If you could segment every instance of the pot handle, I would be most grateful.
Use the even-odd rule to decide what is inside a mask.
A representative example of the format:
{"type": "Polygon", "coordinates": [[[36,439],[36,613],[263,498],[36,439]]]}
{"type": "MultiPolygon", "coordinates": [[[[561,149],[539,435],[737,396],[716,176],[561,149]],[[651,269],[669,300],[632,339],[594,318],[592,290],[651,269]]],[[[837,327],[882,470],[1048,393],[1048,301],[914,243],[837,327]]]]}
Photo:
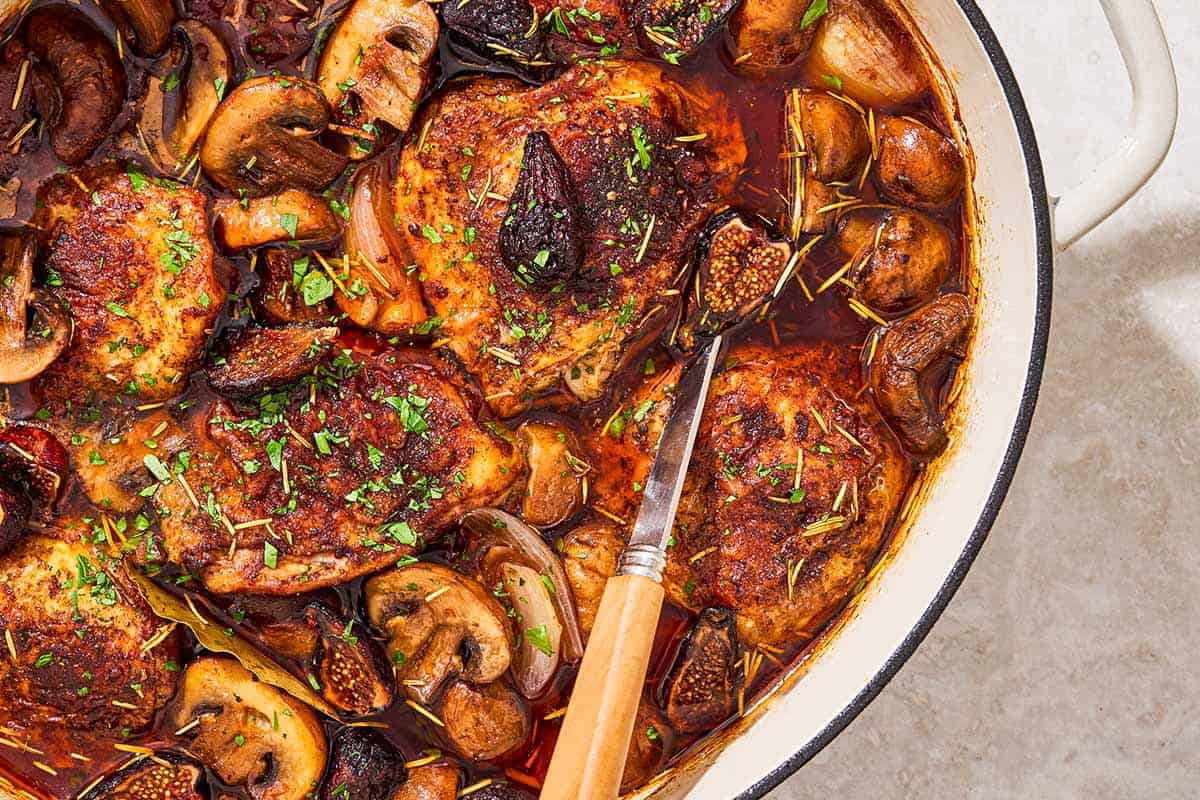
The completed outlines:
{"type": "Polygon", "coordinates": [[[1165,157],[1173,139],[1177,119],[1178,89],[1170,51],[1152,0],[1099,0],[1125,63],[1132,89],[1132,129],[1113,156],[1108,159],[1088,178],[1055,200],[1053,215],[1056,247],[1062,251],[1107,218],[1130,199],[1153,175],[1165,157]]]}

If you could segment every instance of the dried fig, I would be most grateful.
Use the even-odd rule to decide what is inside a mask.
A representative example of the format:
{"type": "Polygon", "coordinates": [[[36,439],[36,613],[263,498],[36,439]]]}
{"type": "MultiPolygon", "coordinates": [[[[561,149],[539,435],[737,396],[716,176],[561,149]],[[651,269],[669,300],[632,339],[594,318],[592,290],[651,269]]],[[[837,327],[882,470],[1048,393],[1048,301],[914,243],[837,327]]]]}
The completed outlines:
{"type": "Polygon", "coordinates": [[[522,167],[510,199],[509,210],[499,232],[499,248],[502,259],[520,283],[527,286],[557,282],[576,273],[582,264],[583,244],[578,229],[578,211],[574,202],[575,192],[567,166],[559,155],[545,132],[538,131],[528,135],[525,141],[522,167]]]}

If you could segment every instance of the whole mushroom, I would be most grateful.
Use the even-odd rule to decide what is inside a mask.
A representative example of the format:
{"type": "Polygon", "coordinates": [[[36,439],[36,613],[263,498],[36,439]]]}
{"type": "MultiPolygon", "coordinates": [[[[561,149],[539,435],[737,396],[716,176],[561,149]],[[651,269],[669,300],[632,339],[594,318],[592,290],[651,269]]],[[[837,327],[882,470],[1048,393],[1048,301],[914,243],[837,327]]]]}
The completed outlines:
{"type": "Polygon", "coordinates": [[[172,25],[176,18],[176,12],[172,0],[103,0],[102,4],[105,10],[113,19],[118,30],[118,34],[131,40],[135,51],[143,56],[157,56],[167,47],[172,25]]]}
{"type": "Polygon", "coordinates": [[[327,149],[315,139],[330,123],[330,110],[318,86],[301,78],[262,76],[243,82],[219,105],[211,120],[200,153],[200,162],[206,174],[224,189],[251,197],[273,194],[288,188],[320,190],[334,180],[346,166],[346,158],[327,149]]]}
{"type": "Polygon", "coordinates": [[[901,203],[919,208],[938,208],[953,202],[961,193],[965,184],[965,168],[963,159],[950,139],[914,118],[888,116],[879,121],[879,149],[878,176],[884,192],[901,203]]]}
{"type": "Polygon", "coordinates": [[[34,245],[30,238],[16,234],[0,234],[0,384],[14,384],[29,380],[43,371],[63,352],[71,337],[71,320],[65,311],[41,290],[32,288],[34,245]]]}

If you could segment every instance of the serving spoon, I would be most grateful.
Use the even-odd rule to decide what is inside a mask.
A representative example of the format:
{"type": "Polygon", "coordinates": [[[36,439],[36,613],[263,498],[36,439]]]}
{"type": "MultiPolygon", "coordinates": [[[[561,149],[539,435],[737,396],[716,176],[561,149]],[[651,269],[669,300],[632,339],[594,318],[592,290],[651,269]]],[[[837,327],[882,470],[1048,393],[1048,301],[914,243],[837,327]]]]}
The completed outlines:
{"type": "Polygon", "coordinates": [[[542,800],[606,800],[617,797],[664,597],[662,574],[667,561],[666,550],[714,370],[722,349],[722,336],[717,335],[705,344],[680,379],[675,402],[661,435],[658,450],[644,489],[642,505],[615,575],[607,581],[541,793],[542,800]]]}

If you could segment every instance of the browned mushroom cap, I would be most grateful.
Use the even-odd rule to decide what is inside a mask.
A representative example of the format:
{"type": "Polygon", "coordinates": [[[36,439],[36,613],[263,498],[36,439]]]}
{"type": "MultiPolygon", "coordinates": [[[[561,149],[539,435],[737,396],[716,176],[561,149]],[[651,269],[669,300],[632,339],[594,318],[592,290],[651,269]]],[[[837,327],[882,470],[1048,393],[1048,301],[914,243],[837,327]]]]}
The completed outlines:
{"type": "Polygon", "coordinates": [[[419,702],[428,703],[448,677],[459,675],[472,682],[485,683],[497,680],[510,666],[514,644],[513,636],[505,611],[479,582],[438,564],[422,562],[372,577],[365,586],[368,616],[373,625],[388,635],[388,655],[403,680],[408,693],[419,702]]]}
{"type": "Polygon", "coordinates": [[[438,763],[415,768],[410,773],[408,779],[392,796],[392,800],[455,800],[460,782],[460,770],[449,764],[438,763]]]}
{"type": "Polygon", "coordinates": [[[0,479],[0,556],[10,551],[25,532],[31,515],[31,505],[29,499],[23,491],[5,479],[0,479]]]}
{"type": "Polygon", "coordinates": [[[171,27],[176,18],[174,4],[169,0],[103,0],[102,5],[116,24],[119,34],[131,41],[134,49],[138,54],[146,56],[156,56],[166,48],[170,35],[171,27]]]}
{"type": "Polygon", "coordinates": [[[219,104],[230,79],[231,60],[227,48],[219,36],[205,24],[194,20],[185,20],[177,26],[170,53],[149,77],[139,130],[149,146],[159,167],[167,171],[177,169],[190,159],[219,104]]]}
{"type": "Polygon", "coordinates": [[[682,646],[664,687],[664,695],[667,718],[675,730],[681,733],[701,733],[712,729],[729,717],[735,709],[739,683],[736,664],[739,659],[736,614],[730,609],[713,607],[702,610],[695,625],[682,646]]]}
{"type": "Polygon", "coordinates": [[[879,13],[868,3],[853,2],[832,4],[829,13],[817,24],[817,34],[810,49],[806,69],[814,76],[827,76],[840,82],[845,94],[865,104],[873,106],[899,104],[914,101],[928,86],[927,73],[909,33],[892,16],[879,13]]]}
{"type": "Polygon", "coordinates": [[[811,0],[745,0],[729,20],[733,43],[734,55],[738,69],[752,75],[760,75],[794,64],[807,52],[817,29],[816,20],[810,19],[805,26],[805,13],[811,4],[811,0]]]}
{"type": "Polygon", "coordinates": [[[71,319],[53,300],[39,290],[32,289],[33,256],[34,252],[32,239],[16,234],[0,234],[0,384],[13,384],[28,380],[42,372],[62,353],[69,341],[71,332],[71,319]]]}
{"type": "Polygon", "coordinates": [[[306,623],[318,632],[320,645],[313,659],[322,695],[337,709],[359,715],[364,715],[384,710],[392,701],[392,692],[383,677],[385,673],[371,641],[363,631],[354,632],[352,623],[337,619],[325,608],[314,604],[305,610],[306,623]]]}
{"type": "Polygon", "coordinates": [[[531,718],[528,706],[516,692],[500,681],[481,686],[456,680],[446,690],[439,705],[440,717],[445,726],[442,732],[456,752],[471,760],[489,760],[498,758],[520,747],[528,738],[531,728],[531,718]]]}
{"type": "Polygon", "coordinates": [[[345,157],[332,152],[313,139],[325,129],[330,119],[329,109],[318,86],[300,78],[263,76],[243,82],[219,105],[211,120],[200,154],[201,165],[212,180],[230,192],[243,192],[252,197],[275,193],[291,187],[319,190],[334,180],[346,165],[345,157]]]}
{"type": "Polygon", "coordinates": [[[932,299],[948,276],[953,249],[950,236],[943,226],[925,215],[908,208],[854,210],[838,221],[837,234],[839,245],[855,262],[849,277],[855,282],[855,295],[870,308],[892,314],[908,311],[932,299]]]}
{"type": "Polygon", "coordinates": [[[780,284],[789,265],[792,249],[789,242],[773,237],[758,220],[745,221],[736,211],[730,210],[713,217],[705,227],[696,254],[695,287],[688,300],[685,319],[678,327],[671,344],[687,352],[701,342],[747,320],[775,291],[780,284]]]}
{"type": "Polygon", "coordinates": [[[342,230],[339,221],[325,200],[311,193],[295,189],[287,189],[279,194],[242,201],[230,199],[219,200],[214,206],[214,231],[217,241],[224,249],[234,252],[249,248],[282,241],[312,241],[332,238],[342,230]]]}
{"type": "Polygon", "coordinates": [[[524,454],[528,468],[528,477],[522,505],[522,516],[531,526],[548,527],[561,523],[577,511],[582,502],[582,481],[589,468],[580,456],[582,452],[577,437],[566,425],[550,420],[527,420],[517,429],[518,441],[524,454]]]}
{"type": "Polygon", "coordinates": [[[368,728],[345,727],[334,736],[331,746],[329,773],[325,776],[320,800],[393,800],[398,787],[405,783],[407,775],[403,756],[378,733],[368,728]]]}
{"type": "Polygon", "coordinates": [[[674,734],[667,721],[649,698],[643,697],[638,706],[633,734],[630,739],[625,767],[619,791],[624,794],[644,785],[664,767],[667,757],[674,749],[674,734]]]}
{"type": "Polygon", "coordinates": [[[922,379],[935,366],[955,357],[962,357],[962,346],[970,327],[972,314],[969,300],[960,293],[942,296],[889,327],[882,335],[875,355],[869,367],[869,384],[880,411],[910,451],[919,457],[933,457],[944,449],[948,440],[943,428],[943,418],[936,401],[922,379]]]}
{"type": "Polygon", "coordinates": [[[801,217],[798,228],[800,233],[811,234],[826,234],[837,219],[837,204],[844,199],[838,195],[836,188],[821,182],[806,173],[803,177],[803,191],[800,199],[801,217]]]}
{"type": "Polygon", "coordinates": [[[618,530],[608,523],[588,523],[575,528],[564,537],[562,548],[563,567],[576,604],[580,628],[585,638],[590,634],[605,584],[616,572],[617,563],[625,544],[618,530]]]}
{"type": "Polygon", "coordinates": [[[336,26],[324,50],[317,75],[320,87],[341,119],[360,126],[380,119],[403,133],[407,131],[428,81],[431,61],[437,46],[439,27],[437,16],[425,0],[355,0],[336,26]],[[356,109],[350,95],[357,99],[356,109]]]}
{"type": "Polygon", "coordinates": [[[210,385],[218,392],[224,395],[237,397],[249,396],[284,385],[310,372],[324,357],[337,334],[337,328],[319,328],[297,325],[278,328],[249,326],[231,331],[225,334],[218,346],[216,360],[206,370],[210,385]]]}
{"type": "Polygon", "coordinates": [[[965,174],[964,162],[951,140],[920,122],[908,117],[885,117],[879,121],[879,153],[878,174],[881,186],[885,193],[901,203],[921,208],[934,208],[947,205],[956,199],[964,188],[965,174]]]}
{"type": "Polygon", "coordinates": [[[847,102],[824,92],[804,91],[799,102],[800,120],[806,146],[808,170],[818,180],[824,182],[845,181],[865,170],[864,163],[871,151],[871,144],[864,119],[860,111],[847,102]]]}
{"type": "Polygon", "coordinates": [[[80,796],[79,800],[206,800],[208,794],[201,789],[205,773],[200,765],[184,756],[170,751],[156,752],[152,758],[143,759],[115,771],[80,796]]]}
{"type": "Polygon", "coordinates": [[[66,449],[56,437],[47,430],[31,425],[17,423],[0,430],[0,468],[7,479],[24,485],[45,511],[50,511],[61,495],[69,473],[69,458],[66,449]]]}
{"type": "Polygon", "coordinates": [[[124,70],[112,45],[83,15],[63,6],[40,8],[30,14],[26,22],[24,40],[35,61],[30,77],[36,105],[50,132],[50,141],[55,154],[65,163],[75,165],[86,160],[107,135],[124,102],[126,85],[124,70]]]}
{"type": "Polygon", "coordinates": [[[190,663],[181,680],[179,690],[166,715],[174,730],[187,727],[188,749],[228,784],[244,787],[254,800],[305,800],[317,786],[325,769],[327,751],[324,732],[313,710],[275,687],[257,681],[251,673],[235,661],[206,655],[190,663]]]}

